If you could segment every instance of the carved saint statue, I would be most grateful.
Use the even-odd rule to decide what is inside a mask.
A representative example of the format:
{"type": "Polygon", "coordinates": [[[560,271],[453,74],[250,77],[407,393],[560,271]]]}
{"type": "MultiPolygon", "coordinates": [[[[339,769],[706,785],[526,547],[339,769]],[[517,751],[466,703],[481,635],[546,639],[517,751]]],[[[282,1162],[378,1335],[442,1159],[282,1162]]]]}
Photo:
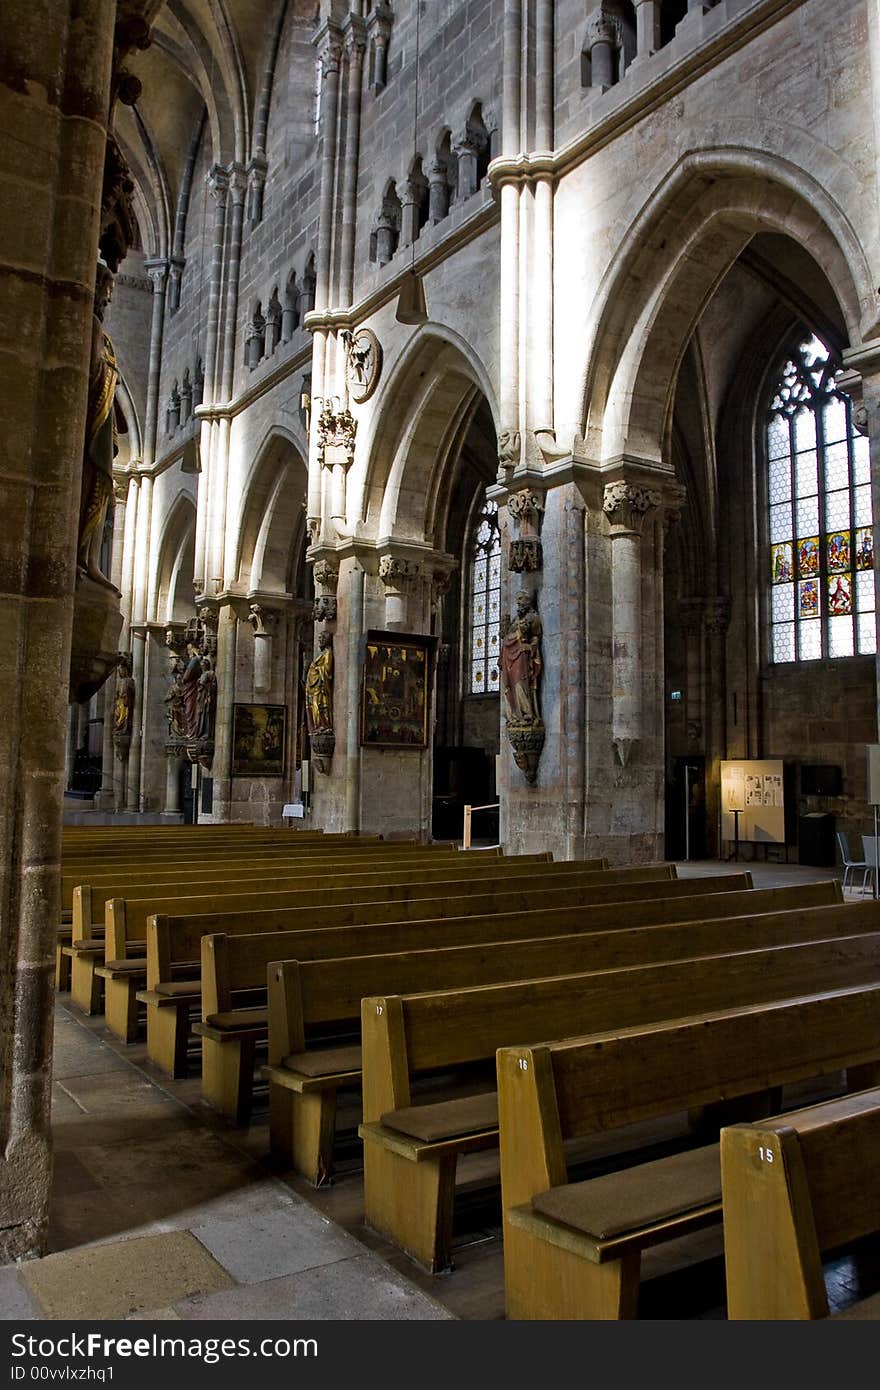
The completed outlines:
{"type": "Polygon", "coordinates": [[[308,668],[305,684],[305,696],[307,725],[309,734],[326,733],[333,731],[333,635],[325,631],[319,635],[319,652],[308,668]]]}
{"type": "Polygon", "coordinates": [[[103,319],[112,293],[113,275],[106,266],[98,265],[96,284],[89,379],[89,387],[77,550],[77,564],[79,571],[97,583],[113,588],[112,583],[100,569],[100,555],[105,517],[112,492],[112,463],[117,450],[117,431],[126,427],[115,400],[118,372],[113,346],[103,327],[103,319]]]}
{"type": "Polygon", "coordinates": [[[202,658],[202,671],[197,684],[196,733],[199,738],[213,739],[216,707],[217,683],[212,660],[208,655],[202,658]]]}
{"type": "Polygon", "coordinates": [[[542,625],[531,596],[526,590],[517,594],[517,612],[501,642],[500,663],[500,684],[504,712],[509,724],[522,725],[540,721],[539,689],[543,668],[540,643],[542,634],[542,625]]]}
{"type": "Polygon", "coordinates": [[[131,674],[130,657],[125,653],[120,653],[117,665],[118,672],[115,693],[113,721],[113,730],[115,734],[130,735],[132,731],[135,691],[135,684],[131,674]]]}
{"type": "Polygon", "coordinates": [[[188,659],[180,676],[180,684],[182,697],[185,733],[188,738],[195,738],[198,734],[198,698],[199,682],[203,668],[202,659],[195,644],[187,643],[188,659]]]}
{"type": "Polygon", "coordinates": [[[181,657],[175,654],[172,658],[169,689],[164,699],[166,705],[169,736],[174,740],[186,738],[186,732],[185,711],[181,678],[186,665],[181,657]]]}

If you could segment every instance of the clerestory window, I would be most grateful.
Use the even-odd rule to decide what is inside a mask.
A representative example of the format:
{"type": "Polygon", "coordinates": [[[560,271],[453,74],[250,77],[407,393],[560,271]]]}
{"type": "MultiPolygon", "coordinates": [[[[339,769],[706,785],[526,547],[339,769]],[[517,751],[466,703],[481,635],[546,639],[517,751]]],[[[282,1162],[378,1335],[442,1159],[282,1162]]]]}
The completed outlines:
{"type": "Polygon", "coordinates": [[[472,536],[470,575],[470,647],[469,678],[466,688],[469,694],[499,693],[500,685],[499,670],[501,547],[497,504],[487,499],[478,513],[472,536]]]}
{"type": "Polygon", "coordinates": [[[770,404],[766,426],[768,483],[771,661],[779,663],[872,654],[877,650],[869,441],[854,428],[851,400],[835,386],[835,365],[822,341],[813,336],[786,360],[770,404]]]}

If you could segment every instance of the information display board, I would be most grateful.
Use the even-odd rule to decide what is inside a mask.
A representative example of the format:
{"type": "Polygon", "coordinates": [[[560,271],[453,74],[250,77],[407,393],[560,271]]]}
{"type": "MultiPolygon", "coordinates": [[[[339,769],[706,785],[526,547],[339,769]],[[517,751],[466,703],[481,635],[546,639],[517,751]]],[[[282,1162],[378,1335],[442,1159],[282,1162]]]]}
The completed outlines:
{"type": "Polygon", "coordinates": [[[728,841],[734,840],[784,844],[786,840],[783,767],[781,760],[742,760],[721,762],[721,838],[728,841]],[[735,824],[738,819],[738,835],[735,824]],[[734,811],[740,814],[735,818],[734,811]]]}

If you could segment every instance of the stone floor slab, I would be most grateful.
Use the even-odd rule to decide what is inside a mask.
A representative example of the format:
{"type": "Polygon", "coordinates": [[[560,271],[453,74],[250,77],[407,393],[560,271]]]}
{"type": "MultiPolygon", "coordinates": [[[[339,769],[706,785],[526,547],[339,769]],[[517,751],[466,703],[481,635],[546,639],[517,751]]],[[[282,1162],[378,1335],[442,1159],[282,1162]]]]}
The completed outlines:
{"type": "Polygon", "coordinates": [[[50,1255],[21,1267],[26,1287],[46,1318],[64,1320],[92,1320],[125,1318],[139,1310],[162,1307],[193,1296],[228,1289],[233,1280],[194,1237],[186,1232],[170,1232],[50,1255]]]}
{"type": "Polygon", "coordinates": [[[21,1277],[21,1265],[0,1266],[0,1320],[14,1321],[39,1319],[41,1315],[37,1305],[31,1297],[21,1277]]]}
{"type": "Polygon", "coordinates": [[[174,1304],[183,1320],[259,1320],[276,1319],[311,1320],[451,1320],[452,1316],[443,1306],[421,1292],[371,1256],[365,1254],[314,1269],[217,1294],[196,1297],[174,1304]]]}
{"type": "Polygon", "coordinates": [[[359,1256],[363,1251],[356,1240],[300,1200],[296,1205],[219,1221],[210,1221],[193,1227],[193,1233],[240,1284],[253,1284],[359,1256]]]}

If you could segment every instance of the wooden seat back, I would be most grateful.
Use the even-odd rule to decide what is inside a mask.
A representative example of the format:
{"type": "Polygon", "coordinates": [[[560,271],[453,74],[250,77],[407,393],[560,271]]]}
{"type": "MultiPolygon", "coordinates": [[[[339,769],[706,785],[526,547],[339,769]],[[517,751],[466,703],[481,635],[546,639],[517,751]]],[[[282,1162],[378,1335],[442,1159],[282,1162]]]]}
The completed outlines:
{"type": "Polygon", "coordinates": [[[674,881],[665,865],[643,869],[580,871],[562,863],[555,863],[540,854],[511,857],[501,872],[494,863],[472,864],[466,872],[456,864],[444,866],[416,861],[359,871],[346,866],[346,871],[301,873],[294,888],[240,892],[221,891],[203,895],[179,894],[164,896],[158,894],[141,899],[111,898],[105,905],[106,960],[119,960],[126,956],[126,941],[145,941],[147,919],[155,914],[178,915],[241,911],[246,913],[275,912],[309,905],[317,907],[325,900],[322,894],[367,890],[376,898],[391,896],[402,889],[405,895],[416,883],[422,891],[428,887],[453,895],[469,891],[476,884],[501,887],[515,883],[544,881],[586,888],[600,885],[612,895],[621,887],[674,881]],[[311,905],[303,895],[314,894],[311,905]]]}
{"type": "MultiPolygon", "coordinates": [[[[224,951],[229,981],[237,979],[237,963],[257,941],[262,951],[276,946],[297,951],[297,959],[274,958],[267,968],[270,1038],[269,1063],[304,1049],[307,1028],[327,1024],[347,1025],[360,1019],[361,999],[372,995],[425,993],[561,975],[582,974],[682,960],[682,979],[705,995],[707,971],[689,970],[692,959],[711,956],[710,971],[719,995],[741,992],[751,995],[753,982],[762,974],[768,990],[777,987],[770,972],[776,961],[769,948],[817,941],[817,952],[799,954],[801,973],[830,961],[832,971],[841,968],[841,957],[848,957],[857,977],[866,958],[871,963],[880,940],[880,906],[853,903],[868,910],[851,912],[849,906],[752,914],[745,917],[524,939],[488,940],[479,933],[485,919],[475,918],[473,944],[427,948],[415,940],[413,949],[337,957],[331,954],[312,959],[312,952],[334,943],[312,933],[282,933],[269,938],[204,938],[203,946],[211,942],[215,960],[224,951]],[[855,936],[872,934],[863,949],[855,946],[855,936]],[[842,937],[840,953],[834,949],[834,935],[842,937]],[[720,957],[732,954],[722,973],[720,957]]],[[[782,975],[799,987],[803,975],[790,975],[795,954],[780,963],[782,975]]],[[[646,976],[628,976],[631,989],[639,988],[646,976]]],[[[219,1007],[230,1008],[232,996],[229,991],[219,1007]]]]}
{"type": "Polygon", "coordinates": [[[731,1126],[721,1131],[721,1165],[728,1317],[735,1320],[780,1320],[825,1318],[829,1311],[822,1261],[823,1253],[880,1230],[880,1089],[871,1089],[786,1114],[760,1123],[731,1126]]]}

